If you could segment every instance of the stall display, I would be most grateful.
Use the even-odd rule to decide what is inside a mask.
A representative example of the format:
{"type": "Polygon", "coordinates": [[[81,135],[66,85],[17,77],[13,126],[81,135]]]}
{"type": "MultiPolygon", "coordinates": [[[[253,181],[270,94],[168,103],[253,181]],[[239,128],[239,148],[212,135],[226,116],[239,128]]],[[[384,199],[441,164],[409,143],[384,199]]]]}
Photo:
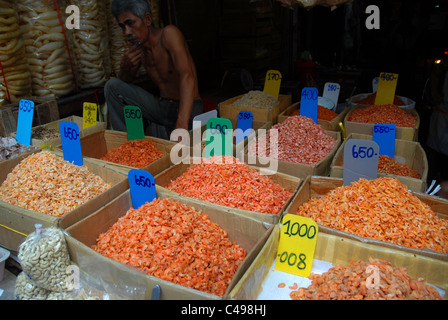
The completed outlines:
{"type": "Polygon", "coordinates": [[[406,164],[400,163],[391,157],[386,155],[379,155],[378,172],[409,177],[420,179],[421,175],[417,171],[412,169],[406,164]]]}
{"type": "Polygon", "coordinates": [[[19,101],[22,96],[30,96],[32,92],[31,81],[31,76],[26,55],[24,43],[24,36],[19,27],[19,19],[15,4],[9,1],[1,1],[0,2],[0,91],[0,106],[19,101]]]}
{"type": "Polygon", "coordinates": [[[0,137],[0,161],[5,160],[12,159],[20,155],[34,151],[38,150],[38,148],[33,146],[26,146],[18,142],[17,141],[14,137],[0,137]]]}
{"type": "Polygon", "coordinates": [[[375,105],[363,108],[357,108],[352,111],[347,117],[348,121],[365,123],[376,124],[394,124],[398,127],[407,127],[414,128],[417,124],[417,120],[415,116],[406,112],[397,106],[392,104],[393,105],[375,105]]]}

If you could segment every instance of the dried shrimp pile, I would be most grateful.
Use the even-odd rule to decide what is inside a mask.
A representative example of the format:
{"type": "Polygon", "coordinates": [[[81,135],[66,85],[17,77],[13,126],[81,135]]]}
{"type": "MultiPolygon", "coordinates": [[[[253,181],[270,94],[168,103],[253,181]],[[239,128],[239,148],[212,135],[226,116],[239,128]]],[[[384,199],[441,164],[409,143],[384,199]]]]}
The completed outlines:
{"type": "Polygon", "coordinates": [[[131,209],[104,233],[100,234],[92,249],[116,261],[132,266],[145,273],[180,285],[217,295],[222,297],[239,266],[246,256],[245,250],[229,240],[227,233],[215,223],[211,222],[207,215],[197,212],[194,208],[173,200],[156,198],[151,203],[147,203],[136,209],[131,209]]]}
{"type": "Polygon", "coordinates": [[[290,292],[290,297],[294,300],[405,300],[444,300],[435,288],[427,284],[422,278],[415,279],[411,278],[404,267],[393,267],[391,263],[385,260],[375,259],[370,258],[369,263],[362,261],[352,261],[346,266],[339,265],[322,274],[313,274],[309,277],[312,281],[311,285],[307,288],[300,288],[296,291],[290,292]],[[379,276],[379,283],[374,284],[373,273],[376,268],[379,276]],[[372,281],[368,280],[372,275],[372,281]]]}
{"type": "MultiPolygon", "coordinates": [[[[338,116],[339,115],[330,109],[320,105],[318,105],[317,119],[320,120],[325,120],[329,121],[338,116]]],[[[300,115],[300,109],[296,109],[289,115],[291,116],[300,115]]]]}
{"type": "Polygon", "coordinates": [[[367,107],[354,109],[348,117],[348,121],[359,122],[363,123],[376,124],[394,124],[398,127],[410,127],[412,128],[416,126],[417,120],[415,116],[408,113],[402,109],[395,105],[390,104],[388,105],[374,105],[367,107]]]}
{"type": "Polygon", "coordinates": [[[406,176],[419,179],[421,178],[421,175],[416,171],[410,168],[406,164],[402,164],[393,159],[393,158],[386,155],[379,155],[378,169],[377,171],[382,173],[398,175],[402,176],[406,176]]]}
{"type": "Polygon", "coordinates": [[[80,18],[80,30],[75,30],[72,34],[73,48],[76,61],[79,84],[81,88],[97,87],[102,85],[106,82],[110,67],[109,62],[109,58],[107,38],[107,26],[105,10],[106,6],[104,0],[68,0],[69,5],[77,5],[81,13],[80,18]]]}
{"type": "MultiPolygon", "coordinates": [[[[360,100],[356,101],[357,104],[372,105],[376,104],[375,103],[376,96],[376,92],[375,92],[360,100]]],[[[405,104],[399,97],[395,95],[394,98],[393,104],[397,106],[404,106],[405,104]]]]}
{"type": "Polygon", "coordinates": [[[64,33],[64,26],[59,19],[57,11],[52,1],[48,1],[45,5],[41,1],[25,0],[17,0],[20,20],[20,28],[23,34],[25,47],[32,79],[32,87],[33,95],[46,97],[52,99],[68,94],[74,90],[75,81],[69,54],[68,45],[64,33]]]}
{"type": "Polygon", "coordinates": [[[145,166],[149,164],[162,157],[163,153],[157,149],[155,145],[150,140],[142,139],[135,139],[127,142],[119,146],[108,151],[107,154],[102,157],[101,156],[101,160],[109,161],[115,163],[124,165],[136,168],[140,168],[145,166]]]}
{"type": "Polygon", "coordinates": [[[47,151],[43,151],[32,155],[23,160],[10,172],[0,188],[0,199],[11,204],[52,216],[59,217],[71,211],[110,188],[109,184],[105,182],[98,176],[90,172],[87,167],[81,167],[68,162],[47,151]]]}
{"type": "Polygon", "coordinates": [[[307,164],[313,165],[317,163],[329,154],[338,142],[310,118],[301,116],[290,116],[284,122],[274,125],[265,135],[261,135],[248,146],[248,152],[249,156],[258,156],[271,158],[289,162],[307,164]],[[277,146],[271,146],[271,137],[273,130],[277,130],[278,134],[278,142],[277,146]]]}
{"type": "Polygon", "coordinates": [[[276,106],[280,103],[275,97],[262,91],[256,90],[252,90],[245,94],[234,102],[233,101],[232,105],[246,107],[251,107],[268,109],[272,108],[276,106]]]}
{"type": "Polygon", "coordinates": [[[30,96],[32,92],[31,87],[31,75],[28,66],[28,62],[26,58],[24,43],[19,25],[19,19],[14,4],[10,1],[0,0],[0,105],[4,105],[10,103],[19,101],[22,96],[30,96]]]}
{"type": "Polygon", "coordinates": [[[319,224],[327,227],[357,235],[361,237],[374,239],[417,249],[429,249],[437,252],[448,253],[448,220],[437,217],[430,207],[410,192],[407,187],[394,178],[385,177],[372,180],[361,179],[346,186],[333,189],[321,198],[312,198],[298,208],[297,214],[311,218],[319,224]]]}
{"type": "Polygon", "coordinates": [[[241,162],[237,158],[226,156],[215,156],[204,159],[201,163],[188,168],[183,174],[169,184],[166,188],[182,195],[213,203],[230,207],[270,214],[279,214],[281,210],[292,194],[290,191],[286,190],[279,185],[275,183],[268,177],[261,174],[256,170],[241,162]]]}

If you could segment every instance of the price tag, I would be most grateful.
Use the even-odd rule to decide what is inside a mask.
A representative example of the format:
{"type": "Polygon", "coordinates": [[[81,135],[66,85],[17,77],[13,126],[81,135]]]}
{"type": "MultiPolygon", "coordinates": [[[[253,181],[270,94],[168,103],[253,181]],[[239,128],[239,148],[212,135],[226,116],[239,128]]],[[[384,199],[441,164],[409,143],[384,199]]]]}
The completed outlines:
{"type": "Polygon", "coordinates": [[[128,173],[128,178],[133,208],[136,209],[147,202],[151,202],[156,198],[156,194],[155,181],[153,176],[147,171],[136,169],[131,169],[128,173]]]}
{"type": "Polygon", "coordinates": [[[236,139],[235,143],[236,145],[243,140],[248,137],[251,132],[252,127],[253,123],[253,116],[252,112],[248,111],[240,111],[238,116],[237,123],[236,139]]]}
{"type": "Polygon", "coordinates": [[[202,127],[203,124],[206,124],[209,119],[213,117],[218,117],[218,114],[216,109],[198,115],[193,118],[192,130],[193,129],[194,129],[202,127]]]}
{"type": "Polygon", "coordinates": [[[279,243],[276,260],[276,265],[275,269],[300,276],[307,277],[309,276],[311,271],[317,239],[318,231],[318,227],[313,219],[293,214],[286,214],[283,219],[279,243]]]}
{"type": "Polygon", "coordinates": [[[281,73],[277,70],[268,70],[266,74],[265,82],[264,87],[264,92],[269,94],[273,96],[277,99],[278,99],[280,90],[282,77],[281,73]]]}
{"type": "Polygon", "coordinates": [[[206,136],[206,158],[214,155],[220,156],[225,155],[232,156],[233,129],[231,121],[229,119],[221,118],[215,118],[211,118],[207,121],[206,136]]]}
{"type": "Polygon", "coordinates": [[[84,102],[83,107],[83,129],[93,126],[97,124],[97,112],[98,108],[96,103],[94,103],[84,102]]]}
{"type": "Polygon", "coordinates": [[[31,142],[31,135],[32,127],[34,112],[34,102],[29,100],[21,99],[19,103],[19,107],[17,127],[16,140],[21,144],[26,146],[30,146],[31,142]]]}
{"type": "Polygon", "coordinates": [[[397,87],[398,74],[390,73],[380,73],[375,101],[375,105],[393,104],[395,95],[396,85],[397,87]]]}
{"type": "Polygon", "coordinates": [[[318,92],[317,88],[313,87],[304,87],[302,90],[300,105],[300,115],[303,116],[311,118],[315,123],[317,123],[318,101],[318,92]]]}
{"type": "Polygon", "coordinates": [[[65,121],[61,121],[59,125],[60,129],[61,141],[63,152],[64,161],[65,160],[76,165],[81,166],[83,165],[83,161],[81,147],[79,131],[79,127],[77,123],[73,122],[65,121]]]}
{"type": "Polygon", "coordinates": [[[124,106],[124,114],[126,126],[127,130],[128,140],[143,139],[145,138],[144,132],[143,121],[142,113],[140,108],[136,106],[124,106]]]}
{"type": "Polygon", "coordinates": [[[394,159],[395,151],[396,124],[375,124],[373,127],[373,140],[378,144],[379,148],[379,155],[387,155],[394,159]]]}
{"type": "Polygon", "coordinates": [[[379,147],[375,141],[363,139],[350,139],[345,142],[344,151],[344,157],[343,180],[344,185],[349,185],[352,181],[357,181],[361,178],[372,180],[377,178],[379,147]]]}
{"type": "Polygon", "coordinates": [[[335,106],[336,107],[338,103],[338,99],[340,91],[340,86],[338,83],[334,83],[329,82],[325,83],[324,88],[323,97],[330,99],[333,102],[335,106]]]}
{"type": "Polygon", "coordinates": [[[379,79],[379,77],[374,77],[372,80],[372,92],[376,92],[377,90],[379,79]]]}

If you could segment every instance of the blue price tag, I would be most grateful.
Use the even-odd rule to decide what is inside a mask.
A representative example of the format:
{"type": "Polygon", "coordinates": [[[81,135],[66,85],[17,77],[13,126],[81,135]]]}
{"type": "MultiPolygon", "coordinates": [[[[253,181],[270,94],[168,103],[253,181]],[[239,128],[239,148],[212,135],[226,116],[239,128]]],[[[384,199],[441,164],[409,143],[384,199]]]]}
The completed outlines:
{"type": "Polygon", "coordinates": [[[345,142],[344,149],[344,156],[343,181],[344,185],[349,185],[352,181],[357,181],[361,178],[372,180],[377,178],[379,147],[375,141],[363,139],[350,139],[345,142]]]}
{"type": "Polygon", "coordinates": [[[238,116],[237,123],[236,139],[235,143],[236,145],[240,142],[247,138],[250,135],[253,124],[253,116],[252,112],[248,111],[241,111],[238,116]]]}
{"type": "Polygon", "coordinates": [[[61,121],[59,125],[60,129],[60,133],[64,160],[79,166],[83,166],[83,161],[81,147],[79,131],[79,127],[77,123],[73,122],[65,121],[61,121]]]}
{"type": "Polygon", "coordinates": [[[153,176],[148,172],[143,170],[135,169],[131,169],[128,173],[128,178],[133,208],[136,209],[138,208],[147,202],[152,202],[156,198],[156,194],[155,181],[153,176]]]}
{"type": "Polygon", "coordinates": [[[300,105],[300,115],[303,116],[311,118],[315,123],[317,123],[318,101],[318,92],[317,88],[313,87],[304,87],[302,90],[300,105]]]}
{"type": "Polygon", "coordinates": [[[387,155],[394,159],[395,146],[396,128],[396,124],[375,124],[373,127],[373,139],[379,146],[379,153],[382,155],[387,155]]]}
{"type": "Polygon", "coordinates": [[[19,103],[19,107],[17,127],[16,140],[23,145],[28,146],[31,144],[31,135],[33,119],[34,111],[34,102],[29,100],[21,99],[19,103]]]}

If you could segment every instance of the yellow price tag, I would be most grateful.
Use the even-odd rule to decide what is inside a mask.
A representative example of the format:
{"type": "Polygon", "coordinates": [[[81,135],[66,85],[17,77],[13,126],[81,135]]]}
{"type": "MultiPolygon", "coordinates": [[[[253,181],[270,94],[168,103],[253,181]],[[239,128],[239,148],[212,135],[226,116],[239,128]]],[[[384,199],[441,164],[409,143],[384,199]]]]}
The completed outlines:
{"type": "Polygon", "coordinates": [[[378,85],[376,95],[375,101],[375,105],[393,104],[394,100],[397,83],[398,78],[398,74],[392,73],[380,73],[378,85]]]}
{"type": "Polygon", "coordinates": [[[93,126],[97,124],[97,104],[95,103],[84,102],[83,107],[83,129],[93,126]]]}
{"type": "Polygon", "coordinates": [[[318,232],[318,227],[313,219],[293,214],[288,214],[283,217],[279,244],[276,261],[276,268],[277,270],[304,277],[308,277],[310,274],[313,261],[318,232]]]}
{"type": "Polygon", "coordinates": [[[277,100],[279,95],[281,83],[282,76],[280,72],[277,70],[268,70],[266,74],[264,89],[264,92],[274,96],[277,100]]]}

